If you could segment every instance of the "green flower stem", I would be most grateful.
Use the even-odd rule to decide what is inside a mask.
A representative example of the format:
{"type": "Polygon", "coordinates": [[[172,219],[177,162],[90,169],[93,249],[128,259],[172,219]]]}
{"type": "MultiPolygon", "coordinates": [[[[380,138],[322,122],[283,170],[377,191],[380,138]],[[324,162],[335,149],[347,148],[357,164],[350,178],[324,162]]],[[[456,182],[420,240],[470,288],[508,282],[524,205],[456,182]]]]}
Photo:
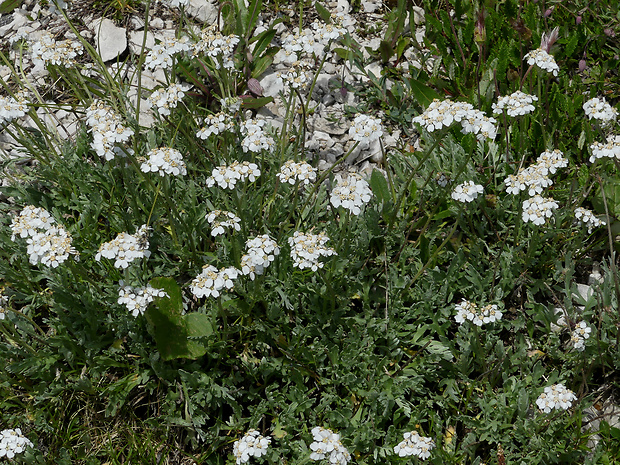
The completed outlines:
{"type": "Polygon", "coordinates": [[[38,352],[33,349],[29,344],[24,341],[22,337],[18,335],[15,331],[11,332],[14,334],[9,333],[5,324],[0,324],[0,330],[4,335],[7,341],[12,345],[16,347],[23,347],[27,349],[31,354],[36,356],[38,352]]]}
{"type": "Polygon", "coordinates": [[[459,223],[455,222],[447,236],[440,246],[435,250],[433,254],[428,260],[426,264],[422,267],[407,285],[403,288],[401,292],[401,296],[411,288],[427,268],[435,259],[441,250],[442,250],[452,237],[459,223]]]}
{"type": "Polygon", "coordinates": [[[394,206],[394,211],[388,225],[388,232],[391,231],[406,194],[407,193],[412,182],[414,182],[414,177],[419,169],[428,159],[432,153],[439,144],[442,136],[447,132],[444,128],[437,136],[432,144],[412,171],[408,180],[404,184],[397,200],[394,206]]]}
{"type": "MultiPolygon", "coordinates": [[[[355,149],[360,144],[358,140],[345,155],[344,155],[328,169],[324,171],[315,183],[313,188],[309,195],[307,196],[305,201],[300,210],[300,215],[296,223],[295,230],[298,230],[300,225],[303,220],[303,214],[304,210],[308,207],[310,202],[314,197],[315,201],[316,199],[315,195],[325,179],[331,174],[338,165],[342,164],[355,149]]],[[[294,210],[290,210],[287,219],[285,223],[286,224],[290,218],[294,210]]]]}

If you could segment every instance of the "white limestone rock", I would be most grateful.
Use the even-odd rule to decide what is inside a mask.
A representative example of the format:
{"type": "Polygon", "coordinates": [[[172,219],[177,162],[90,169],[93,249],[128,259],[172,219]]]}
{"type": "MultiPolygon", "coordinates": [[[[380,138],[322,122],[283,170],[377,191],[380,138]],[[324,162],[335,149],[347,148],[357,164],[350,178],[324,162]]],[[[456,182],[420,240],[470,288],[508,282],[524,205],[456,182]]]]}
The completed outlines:
{"type": "Polygon", "coordinates": [[[97,50],[101,57],[102,61],[106,62],[115,59],[127,49],[127,37],[126,30],[115,25],[110,19],[105,18],[93,21],[88,28],[94,31],[97,50]]]}

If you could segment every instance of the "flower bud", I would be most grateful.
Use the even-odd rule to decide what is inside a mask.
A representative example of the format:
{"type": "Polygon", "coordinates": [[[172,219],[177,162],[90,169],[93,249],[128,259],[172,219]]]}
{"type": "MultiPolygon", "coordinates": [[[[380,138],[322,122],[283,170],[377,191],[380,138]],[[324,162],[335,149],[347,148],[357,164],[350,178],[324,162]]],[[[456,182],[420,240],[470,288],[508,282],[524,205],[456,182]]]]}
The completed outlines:
{"type": "Polygon", "coordinates": [[[585,70],[586,66],[586,61],[585,59],[581,59],[579,62],[578,70],[579,72],[583,72],[585,70]]]}
{"type": "Polygon", "coordinates": [[[582,16],[578,15],[576,18],[576,23],[577,25],[581,24],[582,20],[582,16]]]}
{"type": "Polygon", "coordinates": [[[553,8],[550,8],[545,11],[543,16],[545,17],[543,18],[549,18],[547,17],[551,16],[552,12],[553,12],[553,8]]]}

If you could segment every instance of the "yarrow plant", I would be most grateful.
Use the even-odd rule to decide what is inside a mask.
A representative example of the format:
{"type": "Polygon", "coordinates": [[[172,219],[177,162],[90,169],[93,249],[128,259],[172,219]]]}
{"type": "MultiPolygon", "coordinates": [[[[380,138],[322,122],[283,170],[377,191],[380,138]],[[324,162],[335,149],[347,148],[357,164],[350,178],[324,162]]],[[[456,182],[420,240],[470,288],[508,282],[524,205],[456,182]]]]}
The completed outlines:
{"type": "Polygon", "coordinates": [[[457,323],[462,324],[466,321],[470,321],[477,326],[481,326],[484,324],[492,323],[501,319],[503,315],[496,304],[491,304],[484,306],[481,308],[475,303],[463,299],[463,301],[455,306],[457,313],[455,320],[457,323]]]}
{"type": "Polygon", "coordinates": [[[211,265],[204,265],[202,271],[192,282],[190,286],[191,291],[197,298],[208,297],[219,297],[221,290],[225,289],[229,290],[233,288],[234,282],[239,276],[239,270],[233,267],[222,268],[220,271],[215,267],[211,265]]]}
{"type": "Polygon", "coordinates": [[[493,117],[488,117],[482,112],[474,108],[471,104],[464,102],[453,102],[448,99],[441,101],[435,99],[426,109],[422,114],[412,119],[413,122],[418,124],[430,133],[445,128],[449,127],[454,123],[461,123],[463,134],[472,133],[476,135],[478,140],[482,141],[487,138],[493,140],[497,134],[496,121],[493,117]]]}
{"type": "Polygon", "coordinates": [[[618,111],[608,103],[604,97],[602,98],[593,98],[587,101],[583,105],[583,109],[589,120],[595,119],[601,122],[602,125],[605,126],[615,121],[618,114],[618,111]]]}
{"type": "Polygon", "coordinates": [[[225,233],[225,227],[236,231],[240,231],[241,229],[240,223],[241,219],[231,212],[218,210],[215,210],[207,214],[206,218],[212,228],[211,235],[215,237],[225,233]]]}
{"type": "Polygon", "coordinates": [[[380,139],[383,134],[383,129],[381,121],[379,118],[374,118],[365,114],[358,114],[355,118],[349,132],[352,139],[359,142],[361,147],[364,148],[368,147],[370,143],[380,139]]]}
{"type": "Polygon", "coordinates": [[[124,269],[128,267],[130,263],[139,258],[146,258],[150,257],[148,237],[148,225],[142,225],[133,236],[125,232],[120,233],[114,240],[103,243],[95,256],[95,260],[100,261],[102,257],[112,260],[115,260],[114,265],[115,268],[124,269]]]}
{"type": "Polygon", "coordinates": [[[552,217],[553,211],[559,208],[559,206],[557,202],[550,198],[544,198],[540,195],[536,195],[523,202],[523,207],[522,218],[524,222],[531,222],[535,225],[542,225],[546,223],[547,219],[552,217]]]}
{"type": "Polygon", "coordinates": [[[314,461],[328,460],[330,464],[339,465],[345,465],[351,460],[351,456],[347,449],[341,443],[339,434],[333,432],[332,430],[317,426],[311,430],[314,441],[310,445],[311,452],[310,459],[314,461]]]}
{"type": "Polygon", "coordinates": [[[62,41],[56,41],[50,32],[45,32],[38,40],[33,42],[31,46],[32,59],[36,69],[40,69],[45,68],[48,64],[69,67],[75,65],[75,58],[83,53],[83,47],[80,42],[69,39],[62,41]]]}
{"type": "Polygon", "coordinates": [[[280,248],[275,241],[265,234],[246,241],[246,252],[241,259],[241,273],[254,281],[255,276],[263,274],[265,269],[273,262],[280,252],[280,248]]]}
{"type": "Polygon", "coordinates": [[[23,435],[20,428],[14,429],[5,429],[0,432],[0,458],[13,459],[16,455],[24,452],[29,447],[34,447],[33,443],[23,435]]]}
{"type": "Polygon", "coordinates": [[[164,297],[170,297],[166,292],[160,289],[153,288],[152,286],[148,285],[144,287],[137,287],[127,286],[122,282],[118,283],[122,286],[119,290],[118,304],[124,304],[134,317],[144,314],[149,304],[157,297],[163,298],[164,297]]]}
{"type": "Polygon", "coordinates": [[[220,187],[224,189],[233,189],[238,181],[243,181],[248,180],[253,183],[261,174],[257,164],[245,161],[240,163],[236,161],[229,166],[223,165],[213,169],[212,174],[206,181],[207,186],[211,187],[217,184],[220,187]]]}
{"type": "Polygon", "coordinates": [[[306,162],[301,162],[297,163],[292,160],[288,160],[281,168],[277,176],[281,183],[288,183],[292,185],[298,182],[304,185],[307,185],[316,181],[316,169],[306,162]]]}
{"type": "Polygon", "coordinates": [[[469,203],[476,199],[478,195],[483,193],[484,190],[482,185],[477,185],[472,181],[468,181],[456,186],[451,195],[452,199],[465,203],[469,203]]]}
{"type": "Polygon", "coordinates": [[[588,233],[592,233],[593,229],[597,227],[606,225],[606,222],[597,218],[591,210],[586,209],[582,207],[578,207],[575,211],[575,217],[580,223],[588,228],[588,233]]]}
{"type": "Polygon", "coordinates": [[[162,177],[167,174],[176,176],[181,175],[186,175],[187,173],[186,167],[182,155],[178,150],[168,147],[163,147],[161,148],[151,150],[147,155],[147,159],[140,167],[141,171],[146,173],[151,172],[156,172],[162,177]]]}
{"type": "Polygon", "coordinates": [[[592,332],[592,328],[588,326],[585,321],[581,321],[575,325],[575,329],[573,331],[571,335],[571,343],[573,344],[573,348],[578,351],[584,351],[585,349],[586,340],[590,337],[590,333],[592,332]]]}
{"type": "Polygon", "coordinates": [[[620,160],[620,135],[609,135],[605,144],[599,142],[595,142],[590,146],[592,154],[589,160],[592,163],[601,158],[610,158],[620,160]]]}
{"type": "Polygon", "coordinates": [[[148,69],[170,69],[173,64],[173,57],[180,53],[189,52],[191,49],[191,45],[188,37],[185,36],[180,38],[165,37],[149,51],[145,58],[144,66],[148,69]]]}
{"type": "Polygon", "coordinates": [[[160,88],[156,90],[148,97],[147,101],[151,107],[155,108],[158,113],[162,116],[169,116],[172,109],[176,108],[179,102],[184,98],[185,94],[191,87],[191,86],[183,84],[171,84],[166,88],[160,88]]]}
{"type": "Polygon", "coordinates": [[[329,239],[323,232],[316,235],[312,234],[305,234],[299,231],[295,231],[293,237],[289,237],[288,241],[291,248],[291,257],[293,260],[293,266],[302,269],[309,268],[313,271],[317,271],[318,268],[323,268],[324,264],[318,260],[321,257],[328,257],[336,254],[334,249],[326,247],[325,245],[329,239]]]}
{"type": "Polygon", "coordinates": [[[93,134],[93,141],[91,145],[98,155],[108,161],[113,159],[118,152],[114,149],[117,143],[126,143],[133,134],[133,130],[125,126],[120,118],[104,101],[95,100],[86,111],[86,122],[93,134]]]}
{"type": "Polygon", "coordinates": [[[233,454],[236,460],[236,464],[239,465],[247,463],[251,457],[256,457],[258,458],[265,455],[271,441],[270,436],[262,436],[257,430],[251,429],[240,439],[233,444],[233,454]]]}
{"type": "Polygon", "coordinates": [[[511,95],[500,97],[497,103],[492,104],[493,113],[499,114],[505,111],[509,116],[513,117],[525,115],[533,112],[536,108],[531,104],[539,98],[534,95],[528,95],[518,90],[511,95]]]}
{"type": "Polygon", "coordinates": [[[417,431],[403,433],[404,440],[394,447],[394,453],[401,457],[416,456],[422,460],[429,458],[431,454],[431,450],[436,446],[432,438],[420,436],[417,431]]]}
{"type": "Polygon", "coordinates": [[[361,212],[361,207],[368,203],[373,195],[368,183],[357,173],[350,173],[345,177],[338,175],[335,176],[336,184],[331,193],[330,198],[331,204],[336,208],[340,206],[348,210],[354,215],[359,215],[361,212]]]}
{"type": "Polygon", "coordinates": [[[0,124],[7,123],[24,116],[28,111],[28,107],[31,103],[29,100],[25,91],[18,91],[13,98],[13,96],[0,96],[0,124]]]}
{"type": "Polygon", "coordinates": [[[573,392],[569,390],[562,384],[557,384],[543,388],[544,392],[537,399],[536,403],[540,410],[545,413],[549,413],[553,410],[566,410],[571,407],[573,401],[577,400],[577,398],[573,392]]]}

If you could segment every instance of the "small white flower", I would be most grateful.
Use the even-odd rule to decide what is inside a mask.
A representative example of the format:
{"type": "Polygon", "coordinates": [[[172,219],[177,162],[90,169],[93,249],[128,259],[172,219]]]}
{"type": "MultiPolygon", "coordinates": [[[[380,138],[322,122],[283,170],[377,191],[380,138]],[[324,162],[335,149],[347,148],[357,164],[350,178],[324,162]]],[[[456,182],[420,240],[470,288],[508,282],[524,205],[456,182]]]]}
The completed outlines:
{"type": "Polygon", "coordinates": [[[318,268],[323,268],[323,263],[319,261],[319,257],[324,257],[336,255],[334,249],[324,246],[329,239],[323,232],[317,235],[309,234],[304,234],[299,231],[295,231],[293,237],[289,237],[288,241],[291,248],[291,255],[294,267],[301,269],[309,268],[313,271],[317,271],[318,268]]]}
{"type": "Polygon", "coordinates": [[[620,160],[620,135],[609,135],[605,144],[597,142],[593,143],[590,147],[592,151],[592,155],[589,160],[593,164],[597,159],[606,157],[609,158],[615,158],[620,160]]]}
{"type": "Polygon", "coordinates": [[[202,272],[191,282],[190,289],[195,296],[199,298],[204,297],[219,297],[221,289],[230,289],[234,286],[234,281],[239,276],[240,272],[238,269],[231,267],[219,270],[213,266],[209,265],[204,265],[202,272]]]}
{"type": "Polygon", "coordinates": [[[606,222],[595,217],[592,211],[581,207],[578,207],[575,211],[575,216],[578,221],[583,225],[588,226],[588,233],[592,233],[593,229],[597,227],[606,225],[606,222]]]}
{"type": "Polygon", "coordinates": [[[499,98],[497,103],[492,105],[493,113],[498,114],[505,110],[509,116],[514,117],[532,113],[536,109],[532,104],[533,102],[538,100],[538,96],[526,94],[520,91],[517,91],[508,96],[504,96],[499,98]]]}
{"type": "Polygon", "coordinates": [[[5,457],[10,460],[14,458],[16,454],[20,454],[24,452],[27,447],[34,447],[33,443],[23,435],[20,428],[14,429],[5,429],[0,432],[0,459],[5,457]]]}
{"type": "Polygon", "coordinates": [[[241,163],[236,161],[229,166],[223,165],[213,169],[212,176],[207,179],[207,186],[211,187],[216,184],[225,189],[233,189],[238,181],[243,181],[248,180],[253,183],[261,174],[257,164],[245,161],[241,163]]]}
{"type": "Polygon", "coordinates": [[[555,61],[554,57],[546,51],[541,48],[537,49],[529,52],[524,58],[530,66],[535,65],[541,69],[551,73],[555,76],[558,76],[559,67],[555,61]]]}
{"type": "Polygon", "coordinates": [[[451,197],[455,200],[468,203],[471,202],[477,198],[479,194],[482,194],[484,190],[482,185],[477,185],[472,181],[468,181],[457,186],[452,193],[451,197]]]}
{"type": "Polygon", "coordinates": [[[309,445],[312,452],[310,456],[310,460],[317,461],[327,459],[331,465],[346,465],[351,459],[350,453],[348,451],[342,444],[340,440],[340,435],[332,432],[332,430],[316,426],[311,431],[314,441],[309,445]]]}
{"type": "Polygon", "coordinates": [[[119,290],[119,297],[117,301],[120,304],[124,304],[134,317],[144,314],[149,304],[153,301],[155,297],[170,297],[164,290],[154,288],[148,284],[146,287],[138,287],[124,286],[122,280],[120,283],[121,287],[119,290]]]}
{"type": "Polygon", "coordinates": [[[236,464],[239,465],[247,463],[251,457],[260,457],[266,454],[267,449],[271,441],[270,437],[260,435],[258,431],[251,429],[241,438],[233,444],[233,454],[236,460],[236,464]]]}
{"type": "Polygon", "coordinates": [[[383,127],[380,119],[369,116],[365,114],[359,114],[355,118],[351,127],[350,126],[349,134],[352,139],[359,142],[361,147],[365,148],[369,146],[369,144],[379,139],[383,134],[383,127]]]}
{"type": "Polygon", "coordinates": [[[571,342],[574,348],[578,351],[583,351],[585,348],[585,343],[587,339],[589,339],[592,328],[588,326],[585,321],[580,321],[575,327],[571,335],[571,342]]]}
{"type": "Polygon", "coordinates": [[[586,115],[590,120],[594,119],[598,120],[605,126],[616,120],[618,113],[616,109],[607,103],[605,97],[601,98],[593,98],[585,102],[583,106],[586,115]]]}
{"type": "Polygon", "coordinates": [[[288,160],[281,168],[277,176],[281,183],[287,183],[294,185],[297,181],[304,185],[312,183],[316,180],[316,169],[306,162],[297,163],[292,160],[288,160]]]}
{"type": "Polygon", "coordinates": [[[148,226],[142,225],[133,236],[125,232],[119,233],[114,240],[104,243],[100,246],[94,260],[100,261],[102,257],[115,260],[114,265],[115,268],[123,269],[127,268],[132,261],[139,258],[148,258],[150,255],[148,237],[148,226]]]}
{"type": "Polygon", "coordinates": [[[229,228],[237,231],[241,231],[240,222],[240,218],[230,212],[218,210],[215,210],[206,215],[206,219],[210,224],[212,228],[212,232],[211,233],[214,237],[225,233],[225,228],[229,228]]]}
{"type": "Polygon", "coordinates": [[[151,150],[147,155],[148,160],[141,164],[140,168],[142,172],[157,172],[162,177],[166,174],[177,176],[180,175],[186,175],[187,173],[186,167],[181,154],[179,151],[168,147],[164,147],[151,150]]]}
{"type": "Polygon", "coordinates": [[[147,101],[150,106],[155,107],[160,115],[167,116],[172,112],[169,110],[176,108],[185,95],[185,94],[192,86],[181,84],[171,84],[166,88],[161,88],[156,90],[148,97],[147,101]]]}
{"type": "Polygon", "coordinates": [[[348,210],[354,215],[359,215],[361,212],[361,207],[368,203],[373,194],[367,182],[358,174],[354,173],[349,173],[346,178],[339,175],[335,176],[336,184],[330,195],[330,202],[336,208],[340,206],[348,210]]]}
{"type": "Polygon", "coordinates": [[[524,222],[531,222],[536,225],[540,225],[545,224],[547,219],[553,216],[553,211],[559,207],[556,201],[550,198],[544,198],[539,195],[536,195],[524,201],[523,206],[522,218],[524,222]]]}
{"type": "Polygon", "coordinates": [[[415,456],[423,460],[424,460],[430,457],[430,451],[436,446],[432,438],[420,436],[417,431],[412,431],[403,434],[404,440],[394,447],[394,453],[400,457],[415,456]]]}
{"type": "Polygon", "coordinates": [[[572,406],[572,402],[577,399],[574,393],[566,388],[563,384],[556,384],[551,386],[545,387],[544,391],[537,399],[536,403],[540,410],[545,413],[549,413],[553,410],[566,410],[572,406]]]}

